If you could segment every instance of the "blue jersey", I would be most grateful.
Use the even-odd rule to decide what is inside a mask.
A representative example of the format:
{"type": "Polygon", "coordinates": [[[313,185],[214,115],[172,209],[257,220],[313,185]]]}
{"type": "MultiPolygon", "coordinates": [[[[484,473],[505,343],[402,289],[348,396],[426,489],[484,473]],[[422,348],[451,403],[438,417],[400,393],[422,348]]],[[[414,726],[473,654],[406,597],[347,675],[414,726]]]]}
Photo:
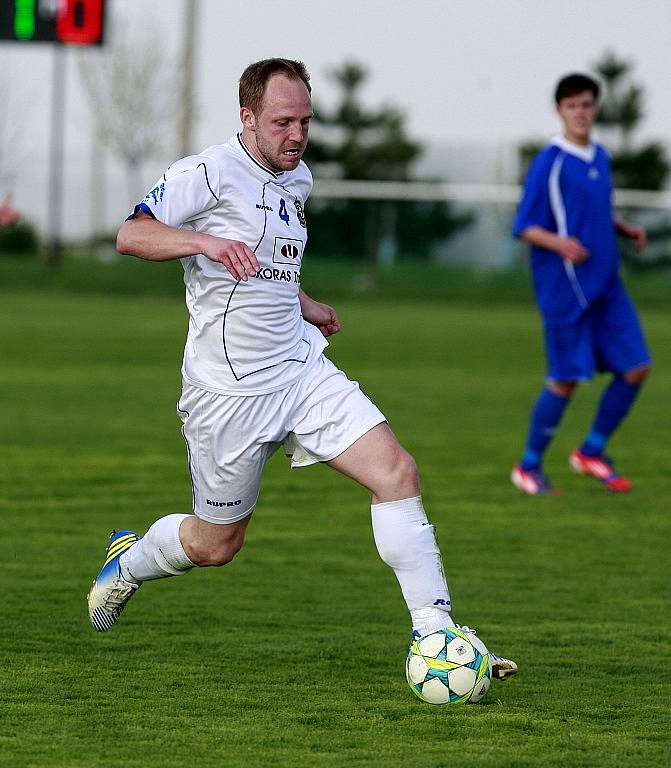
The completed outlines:
{"type": "Polygon", "coordinates": [[[591,254],[584,263],[573,265],[553,251],[531,246],[531,261],[535,293],[538,306],[548,319],[570,321],[575,319],[618,280],[619,261],[612,204],[612,187],[609,156],[601,145],[576,146],[560,136],[536,156],[529,170],[513,227],[513,234],[518,237],[529,227],[538,226],[563,236],[576,237],[591,254]]]}

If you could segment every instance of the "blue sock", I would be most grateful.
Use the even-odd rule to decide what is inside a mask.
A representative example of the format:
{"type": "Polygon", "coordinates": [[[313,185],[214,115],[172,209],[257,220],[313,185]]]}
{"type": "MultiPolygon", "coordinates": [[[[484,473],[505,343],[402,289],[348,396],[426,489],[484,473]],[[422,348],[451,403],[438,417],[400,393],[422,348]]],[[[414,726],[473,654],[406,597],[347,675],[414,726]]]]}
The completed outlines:
{"type": "Polygon", "coordinates": [[[570,398],[557,395],[546,388],[544,388],[535,402],[531,414],[528,437],[521,463],[523,469],[527,470],[536,469],[540,467],[544,453],[555,433],[570,398]]]}
{"type": "Polygon", "coordinates": [[[609,438],[628,413],[640,389],[641,384],[633,384],[620,377],[615,377],[606,388],[601,398],[595,419],[590,431],[580,449],[582,453],[591,456],[596,456],[602,454],[609,438]]]}

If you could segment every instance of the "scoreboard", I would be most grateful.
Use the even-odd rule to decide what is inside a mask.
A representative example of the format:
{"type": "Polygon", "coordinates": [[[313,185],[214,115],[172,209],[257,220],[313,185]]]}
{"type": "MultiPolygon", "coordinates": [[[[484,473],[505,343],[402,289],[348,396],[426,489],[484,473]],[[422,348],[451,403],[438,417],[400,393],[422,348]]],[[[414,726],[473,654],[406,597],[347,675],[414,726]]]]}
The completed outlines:
{"type": "Polygon", "coordinates": [[[24,42],[49,42],[70,45],[101,45],[103,41],[105,4],[103,0],[0,0],[0,40],[8,40],[24,42]]]}

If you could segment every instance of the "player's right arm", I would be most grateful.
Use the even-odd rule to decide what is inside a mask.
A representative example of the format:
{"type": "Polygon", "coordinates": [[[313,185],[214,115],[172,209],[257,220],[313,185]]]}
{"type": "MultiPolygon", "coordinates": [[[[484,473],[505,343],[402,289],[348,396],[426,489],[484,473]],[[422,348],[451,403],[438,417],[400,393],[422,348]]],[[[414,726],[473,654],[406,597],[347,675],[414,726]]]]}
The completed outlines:
{"type": "Polygon", "coordinates": [[[245,280],[259,271],[259,265],[255,254],[244,242],[222,238],[206,232],[210,213],[219,205],[222,192],[220,181],[221,169],[220,163],[208,153],[183,158],[172,164],[143,199],[120,228],[117,239],[117,251],[152,261],[163,261],[201,254],[215,262],[223,264],[236,280],[245,280]]]}
{"type": "Polygon", "coordinates": [[[539,226],[531,226],[522,230],[519,235],[521,239],[530,244],[557,253],[561,258],[565,259],[574,264],[578,264],[589,258],[589,252],[577,238],[569,236],[563,237],[556,233],[539,226]]]}
{"type": "Polygon", "coordinates": [[[153,261],[163,261],[176,259],[197,254],[203,254],[212,261],[222,263],[233,277],[243,281],[257,272],[259,268],[259,263],[253,251],[243,242],[226,239],[188,229],[178,229],[159,221],[143,211],[139,210],[121,226],[117,238],[116,245],[118,252],[153,261]]]}
{"type": "Polygon", "coordinates": [[[550,175],[555,158],[553,151],[548,148],[534,157],[525,179],[523,195],[518,207],[513,225],[513,235],[532,245],[555,253],[565,260],[577,265],[589,258],[589,252],[578,239],[569,235],[558,234],[558,225],[550,198],[550,175]]]}

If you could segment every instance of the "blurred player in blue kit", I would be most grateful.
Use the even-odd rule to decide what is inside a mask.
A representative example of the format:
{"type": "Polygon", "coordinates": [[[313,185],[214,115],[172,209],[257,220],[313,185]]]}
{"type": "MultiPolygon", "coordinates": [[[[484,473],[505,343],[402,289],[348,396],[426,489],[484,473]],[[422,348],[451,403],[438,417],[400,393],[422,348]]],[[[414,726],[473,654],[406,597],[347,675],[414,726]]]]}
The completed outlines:
{"type": "MultiPolygon", "coordinates": [[[[125,529],[111,534],[103,566],[88,595],[90,623],[99,631],[110,630],[137,589],[146,581],[184,574],[195,567],[220,566],[229,563],[242,546],[257,499],[264,464],[282,444],[292,456],[292,466],[323,462],[372,491],[372,529],[380,557],[394,570],[410,612],[413,629],[419,637],[454,624],[450,615],[451,603],[434,531],[423,508],[417,468],[412,457],[402,448],[379,409],[323,353],[329,336],[341,330],[335,309],[309,297],[300,287],[300,270],[307,238],[305,204],[312,187],[311,173],[302,161],[312,114],[310,78],[302,62],[272,58],[249,65],[239,81],[241,131],[226,142],[172,164],[119,230],[117,246],[121,252],[155,261],[182,259],[189,323],[182,368],[183,389],[178,408],[187,449],[193,492],[193,514],[170,514],[154,522],[143,537],[125,529]]],[[[518,671],[515,662],[491,654],[493,677],[504,678],[518,671]]]]}
{"type": "Polygon", "coordinates": [[[523,455],[511,472],[512,483],[522,492],[533,495],[555,491],[542,469],[543,458],[579,381],[590,380],[597,370],[613,374],[600,400],[594,420],[582,444],[568,458],[573,470],[595,478],[612,492],[628,492],[633,484],[617,471],[605,452],[608,441],[629,411],[650,369],[651,360],[637,313],[620,280],[616,234],[631,239],[638,251],[646,245],[645,229],[614,218],[609,157],[604,148],[590,138],[598,107],[599,85],[592,77],[573,73],[561,79],[555,90],[555,102],[564,130],[534,160],[528,172],[512,232],[531,245],[531,263],[536,300],[543,318],[548,377],[531,413],[528,435],[523,455]]]}

